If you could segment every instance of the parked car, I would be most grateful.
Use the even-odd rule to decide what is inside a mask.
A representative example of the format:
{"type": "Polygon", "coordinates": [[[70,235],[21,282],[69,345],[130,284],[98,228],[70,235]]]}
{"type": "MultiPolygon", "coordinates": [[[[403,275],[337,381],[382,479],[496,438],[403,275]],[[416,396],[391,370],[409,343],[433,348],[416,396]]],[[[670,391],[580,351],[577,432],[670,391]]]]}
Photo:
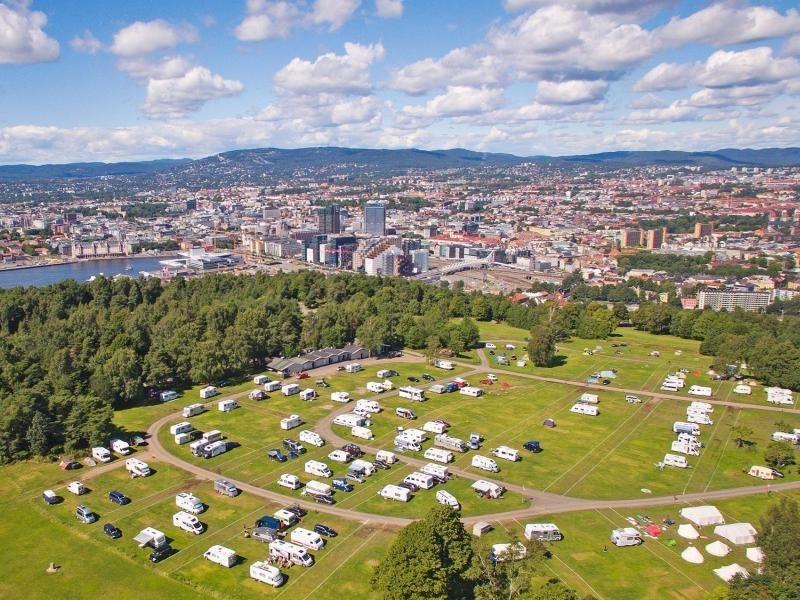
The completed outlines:
{"type": "Polygon", "coordinates": [[[435,419],[434,422],[442,425],[449,428],[451,426],[450,423],[442,419],[435,419]]]}
{"type": "Polygon", "coordinates": [[[408,381],[417,383],[421,380],[419,378],[412,376],[407,377],[407,379],[408,381]]]}
{"type": "Polygon", "coordinates": [[[309,373],[305,371],[299,371],[296,375],[297,379],[304,379],[309,377],[309,373]]]}
{"type": "Polygon", "coordinates": [[[391,369],[389,369],[387,375],[385,376],[390,377],[394,377],[399,375],[398,371],[391,369]]]}
{"type": "Polygon", "coordinates": [[[355,488],[343,478],[334,478],[332,481],[332,487],[339,491],[350,492],[355,488]]]}
{"type": "Polygon", "coordinates": [[[328,537],[335,537],[338,535],[336,531],[329,527],[325,525],[321,524],[315,524],[314,531],[319,534],[328,537]]]}
{"type": "Polygon", "coordinates": [[[427,381],[434,381],[435,379],[433,376],[427,373],[424,373],[421,378],[427,381]]]}
{"type": "Polygon", "coordinates": [[[377,459],[373,461],[373,465],[378,468],[380,469],[387,470],[391,468],[387,463],[381,460],[377,459]]]}
{"type": "Polygon", "coordinates": [[[127,505],[132,501],[126,495],[121,492],[117,491],[110,491],[109,494],[109,500],[120,505],[127,505]]]}
{"type": "Polygon", "coordinates": [[[117,539],[122,537],[122,533],[120,529],[110,523],[106,523],[103,528],[103,532],[109,537],[113,539],[117,539]]]}
{"type": "Polygon", "coordinates": [[[358,458],[364,455],[364,453],[358,445],[354,444],[345,444],[341,449],[349,454],[353,457],[358,458]]]}
{"type": "Polygon", "coordinates": [[[306,449],[303,445],[296,441],[289,438],[282,439],[283,446],[288,450],[293,451],[299,454],[305,453],[306,449]]]}
{"type": "Polygon", "coordinates": [[[407,482],[404,481],[397,484],[399,488],[400,487],[405,488],[412,492],[417,492],[419,491],[419,487],[411,483],[407,482]]]}
{"type": "Polygon", "coordinates": [[[306,516],[307,511],[297,504],[290,506],[285,508],[286,511],[290,512],[299,518],[306,516]]]}
{"type": "Polygon", "coordinates": [[[336,370],[340,372],[345,371],[345,369],[344,365],[338,365],[336,368],[336,370]]]}
{"type": "Polygon", "coordinates": [[[365,480],[364,476],[359,473],[353,471],[349,471],[346,475],[346,479],[360,483],[363,483],[365,480]]]}
{"type": "Polygon", "coordinates": [[[542,451],[539,441],[531,440],[523,443],[523,448],[529,451],[534,453],[538,453],[542,451]]]}
{"type": "Polygon", "coordinates": [[[336,503],[335,499],[330,496],[318,494],[314,495],[313,494],[313,498],[316,503],[320,503],[328,505],[332,505],[336,503]]]}
{"type": "Polygon", "coordinates": [[[155,549],[152,551],[149,557],[149,560],[154,563],[158,563],[170,556],[173,552],[173,548],[168,544],[155,549]]]}
{"type": "Polygon", "coordinates": [[[272,460],[279,462],[287,462],[287,457],[278,449],[272,449],[267,452],[267,456],[272,460]]]}
{"type": "Polygon", "coordinates": [[[602,382],[603,385],[610,385],[611,381],[608,379],[603,379],[602,382]]]}

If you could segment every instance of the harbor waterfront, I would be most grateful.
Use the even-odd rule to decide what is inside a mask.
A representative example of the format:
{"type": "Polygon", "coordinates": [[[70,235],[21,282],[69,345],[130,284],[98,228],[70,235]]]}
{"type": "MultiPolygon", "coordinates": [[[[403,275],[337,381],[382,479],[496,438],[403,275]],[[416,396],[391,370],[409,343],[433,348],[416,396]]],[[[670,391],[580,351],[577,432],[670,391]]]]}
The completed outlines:
{"type": "Polygon", "coordinates": [[[10,288],[24,286],[31,286],[40,287],[54,284],[67,279],[74,279],[79,282],[86,282],[90,277],[102,274],[111,277],[120,274],[124,274],[136,277],[141,271],[159,272],[162,268],[161,261],[168,259],[168,256],[118,258],[94,260],[90,259],[66,263],[4,270],[0,270],[0,288],[10,288]]]}

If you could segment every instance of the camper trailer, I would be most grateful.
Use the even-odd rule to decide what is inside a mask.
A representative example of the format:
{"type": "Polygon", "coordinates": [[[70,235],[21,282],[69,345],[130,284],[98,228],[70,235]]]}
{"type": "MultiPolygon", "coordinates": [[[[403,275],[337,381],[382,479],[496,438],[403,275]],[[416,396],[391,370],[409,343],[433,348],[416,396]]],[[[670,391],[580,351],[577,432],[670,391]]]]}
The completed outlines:
{"type": "Polygon", "coordinates": [[[372,462],[362,459],[354,459],[350,465],[350,470],[357,472],[361,472],[364,476],[369,476],[373,475],[376,471],[376,467],[372,462]]]}
{"type": "Polygon", "coordinates": [[[112,461],[112,455],[110,451],[104,447],[93,447],[91,451],[92,457],[99,462],[106,463],[112,461]]]}
{"type": "Polygon", "coordinates": [[[317,533],[301,527],[296,527],[290,534],[290,541],[293,543],[306,548],[314,550],[320,550],[325,544],[325,543],[321,536],[317,533]]]}
{"type": "Polygon", "coordinates": [[[421,489],[430,489],[435,485],[435,481],[432,476],[418,471],[414,471],[403,479],[403,483],[409,483],[421,489]]]}
{"type": "Polygon", "coordinates": [[[748,471],[748,475],[759,478],[765,480],[772,480],[779,477],[783,477],[783,474],[776,470],[769,467],[763,466],[757,466],[753,465],[748,471]]]}
{"type": "Polygon", "coordinates": [[[346,403],[350,401],[350,397],[349,393],[345,392],[332,392],[331,395],[331,400],[340,403],[346,403]]]}
{"type": "Polygon", "coordinates": [[[695,385],[691,385],[687,392],[690,395],[710,397],[712,394],[712,390],[710,387],[695,385]]]}
{"type": "Polygon", "coordinates": [[[525,525],[524,535],[527,540],[550,541],[560,541],[563,539],[563,535],[555,524],[549,523],[533,523],[525,525]]]}
{"type": "Polygon", "coordinates": [[[495,461],[487,457],[479,455],[476,455],[472,457],[471,465],[476,468],[487,471],[492,472],[499,472],[500,470],[495,461]]]}
{"type": "Polygon", "coordinates": [[[351,363],[345,366],[345,371],[348,373],[357,373],[363,370],[363,366],[359,363],[351,363]]]}
{"type": "Polygon", "coordinates": [[[316,399],[316,391],[311,388],[306,388],[308,389],[301,390],[299,394],[300,400],[305,401],[310,401],[316,399]]]}
{"type": "Polygon", "coordinates": [[[293,490],[299,489],[302,484],[300,480],[296,475],[290,474],[282,474],[277,481],[277,485],[293,490]]]}
{"type": "Polygon", "coordinates": [[[443,463],[448,463],[453,461],[454,457],[452,452],[439,448],[429,448],[424,452],[423,457],[427,460],[431,460],[443,463]]]}
{"type": "Polygon", "coordinates": [[[274,380],[276,381],[269,381],[264,384],[263,388],[265,392],[274,392],[279,390],[283,387],[280,381],[274,380]]]}
{"type": "Polygon", "coordinates": [[[302,430],[298,436],[300,441],[316,447],[322,447],[325,443],[321,436],[314,431],[306,430],[302,430]]]}
{"type": "Polygon", "coordinates": [[[78,481],[70,482],[66,487],[67,491],[68,491],[76,495],[81,495],[86,494],[88,490],[82,482],[78,481]]]}
{"type": "Polygon", "coordinates": [[[398,462],[398,459],[394,453],[389,451],[383,450],[379,450],[376,454],[376,459],[390,465],[398,462]]]}
{"type": "Polygon", "coordinates": [[[411,440],[407,438],[400,436],[396,436],[394,440],[395,449],[402,451],[408,450],[413,451],[421,451],[421,445],[417,442],[411,440]]]}
{"type": "Polygon", "coordinates": [[[483,395],[483,389],[477,387],[471,386],[464,386],[459,391],[460,394],[472,397],[479,397],[483,395]]]}
{"type": "Polygon", "coordinates": [[[435,434],[440,434],[444,433],[447,429],[447,425],[440,421],[428,421],[423,425],[422,429],[427,432],[435,434]]]}
{"type": "Polygon", "coordinates": [[[783,441],[791,443],[796,445],[800,443],[800,436],[796,433],[779,432],[781,431],[772,433],[771,437],[772,441],[783,441]]]}
{"type": "Polygon", "coordinates": [[[420,472],[437,477],[444,479],[448,479],[450,475],[450,472],[447,466],[432,463],[428,463],[420,467],[420,472]]]}
{"type": "Polygon", "coordinates": [[[183,433],[191,432],[194,428],[190,422],[184,421],[170,426],[169,431],[172,436],[177,435],[183,433]]]}
{"type": "Polygon", "coordinates": [[[597,406],[593,405],[580,403],[577,403],[570,408],[570,412],[578,414],[593,416],[597,416],[599,414],[599,410],[597,406]]]}
{"type": "Polygon", "coordinates": [[[692,444],[685,442],[673,441],[671,445],[671,452],[673,452],[687,455],[698,456],[700,455],[700,444],[692,444]]]}
{"type": "Polygon", "coordinates": [[[370,413],[380,413],[382,409],[378,402],[374,400],[359,399],[356,403],[356,407],[370,413]]]}
{"type": "Polygon", "coordinates": [[[694,412],[687,412],[687,416],[686,420],[690,423],[704,425],[713,425],[713,421],[708,416],[706,413],[694,412]]]}
{"type": "Polygon", "coordinates": [[[693,423],[679,422],[675,422],[673,426],[673,432],[678,433],[686,433],[693,436],[700,436],[700,429],[698,425],[693,423]]]}
{"type": "Polygon", "coordinates": [[[734,387],[733,392],[737,394],[745,395],[749,395],[752,393],[752,389],[750,385],[744,384],[739,384],[734,387]]]}
{"type": "Polygon", "coordinates": [[[384,383],[371,381],[366,384],[367,390],[373,393],[381,393],[387,390],[386,389],[383,384],[384,383]]]}
{"type": "Polygon", "coordinates": [[[272,558],[280,558],[293,564],[308,567],[314,565],[314,560],[304,547],[282,540],[275,540],[269,543],[269,553],[272,558]]]}
{"type": "Polygon", "coordinates": [[[673,454],[666,453],[662,462],[664,466],[672,466],[680,468],[686,468],[689,466],[685,456],[681,456],[673,454]]]}
{"type": "Polygon", "coordinates": [[[692,401],[686,411],[710,413],[713,412],[714,408],[712,404],[705,402],[696,401],[692,401]]]}
{"type": "Polygon", "coordinates": [[[441,359],[435,361],[434,365],[438,368],[445,370],[454,370],[454,365],[452,361],[441,359]]]}
{"type": "Polygon", "coordinates": [[[319,495],[326,496],[331,496],[333,492],[332,491],[331,485],[314,480],[310,480],[305,486],[303,491],[303,495],[311,495],[315,496],[319,495]]]}
{"type": "Polygon", "coordinates": [[[588,404],[599,404],[599,396],[596,394],[587,393],[583,393],[577,402],[588,404]]]}
{"type": "Polygon", "coordinates": [[[414,428],[408,428],[398,433],[398,437],[402,437],[409,440],[414,442],[421,443],[428,439],[427,433],[422,430],[414,428]]]}
{"type": "Polygon", "coordinates": [[[229,412],[235,409],[239,406],[235,399],[229,399],[218,402],[218,410],[221,412],[229,412]]]}
{"type": "Polygon", "coordinates": [[[280,420],[280,428],[283,430],[289,430],[297,427],[302,425],[303,421],[299,415],[294,414],[280,420]]]}
{"type": "Polygon", "coordinates": [[[519,451],[515,449],[511,448],[507,446],[499,446],[491,451],[492,455],[499,458],[510,461],[515,462],[520,460],[519,451]]]}
{"type": "Polygon", "coordinates": [[[260,582],[265,583],[274,587],[278,587],[284,583],[284,577],[278,568],[271,565],[265,561],[256,561],[249,566],[249,577],[260,582]]]}
{"type": "Polygon", "coordinates": [[[444,385],[440,384],[434,384],[428,387],[428,389],[431,393],[442,394],[446,393],[448,391],[446,387],[444,385]]]}
{"type": "Polygon", "coordinates": [[[250,391],[248,395],[249,399],[255,401],[259,401],[263,400],[267,398],[267,394],[261,389],[255,389],[250,391]]]}
{"type": "Polygon", "coordinates": [[[369,428],[361,426],[355,426],[351,428],[351,435],[362,439],[369,440],[374,438],[373,432],[369,428]]]}
{"type": "Polygon", "coordinates": [[[197,517],[184,511],[179,511],[173,515],[173,525],[184,531],[198,535],[204,532],[204,527],[197,517]]]}
{"type": "Polygon", "coordinates": [[[633,546],[643,543],[643,539],[639,531],[632,527],[627,527],[625,528],[614,529],[611,534],[610,539],[613,544],[619,547],[633,546]]]}
{"type": "Polygon", "coordinates": [[[381,379],[386,379],[397,375],[396,371],[394,371],[390,369],[382,369],[377,371],[377,377],[381,379]]]}
{"type": "Polygon", "coordinates": [[[403,502],[408,502],[411,498],[411,492],[409,489],[395,485],[390,484],[383,487],[379,492],[380,496],[385,499],[395,500],[403,502]]]}
{"type": "Polygon", "coordinates": [[[424,401],[426,398],[423,390],[412,386],[405,386],[399,388],[398,393],[399,397],[409,399],[413,401],[424,401]]]}
{"type": "Polygon", "coordinates": [[[329,467],[324,463],[318,461],[310,460],[305,463],[304,470],[307,473],[316,476],[323,477],[327,478],[332,477],[332,473],[329,467]]]}
{"type": "Polygon", "coordinates": [[[203,404],[197,403],[186,406],[182,409],[182,414],[184,418],[195,416],[202,413],[206,410],[203,404]]]}
{"type": "Polygon", "coordinates": [[[176,506],[183,511],[196,515],[202,513],[206,508],[199,498],[188,492],[181,492],[176,495],[175,500],[176,506]]]}
{"type": "Polygon", "coordinates": [[[216,387],[212,386],[208,386],[200,389],[199,395],[201,399],[207,399],[217,395],[218,391],[216,387]]]}
{"type": "Polygon", "coordinates": [[[229,568],[235,565],[238,559],[238,558],[234,550],[218,545],[214,545],[203,554],[203,557],[208,560],[224,567],[229,568]]]}
{"type": "Polygon", "coordinates": [[[148,476],[152,473],[148,464],[142,461],[134,458],[131,458],[126,460],[125,466],[131,477],[131,478],[148,476]]]}
{"type": "Polygon", "coordinates": [[[344,464],[350,461],[350,454],[343,450],[337,449],[328,454],[328,459],[329,459],[335,462],[339,462],[344,464]]]}
{"type": "Polygon", "coordinates": [[[262,385],[270,381],[269,377],[265,375],[257,375],[253,377],[253,383],[257,385],[262,385]]]}
{"type": "Polygon", "coordinates": [[[335,417],[332,424],[348,427],[363,427],[369,422],[368,418],[352,413],[343,413],[335,417]]]}
{"type": "Polygon", "coordinates": [[[223,436],[221,430],[210,430],[202,435],[201,439],[207,443],[211,443],[216,442],[222,440],[223,436]]]}
{"type": "Polygon", "coordinates": [[[220,440],[220,441],[213,442],[206,446],[203,450],[202,457],[208,459],[215,457],[224,453],[228,451],[228,444],[224,441],[220,440]]]}
{"type": "Polygon", "coordinates": [[[443,434],[437,434],[434,439],[434,445],[438,447],[453,451],[462,452],[466,452],[468,446],[464,441],[458,438],[442,433],[443,434]]]}
{"type": "Polygon", "coordinates": [[[119,454],[126,455],[131,454],[132,450],[129,444],[122,440],[114,438],[116,439],[112,439],[110,444],[113,451],[119,454]]]}
{"type": "Polygon", "coordinates": [[[178,393],[173,390],[166,390],[159,393],[159,399],[163,402],[174,400],[178,397],[178,393]]]}
{"type": "Polygon", "coordinates": [[[437,502],[444,505],[449,506],[455,510],[460,510],[461,506],[457,499],[452,494],[445,490],[438,490],[436,493],[435,498],[437,502]]]}
{"type": "Polygon", "coordinates": [[[301,389],[299,385],[295,383],[290,383],[292,384],[287,384],[281,387],[281,393],[285,396],[289,396],[294,395],[299,393],[301,389]]]}
{"type": "Polygon", "coordinates": [[[493,482],[482,480],[476,480],[470,487],[483,497],[495,499],[501,497],[505,490],[503,487],[493,482]]]}
{"type": "Polygon", "coordinates": [[[191,454],[195,456],[202,456],[204,449],[211,443],[204,439],[200,439],[192,442],[189,445],[189,449],[191,454]]]}

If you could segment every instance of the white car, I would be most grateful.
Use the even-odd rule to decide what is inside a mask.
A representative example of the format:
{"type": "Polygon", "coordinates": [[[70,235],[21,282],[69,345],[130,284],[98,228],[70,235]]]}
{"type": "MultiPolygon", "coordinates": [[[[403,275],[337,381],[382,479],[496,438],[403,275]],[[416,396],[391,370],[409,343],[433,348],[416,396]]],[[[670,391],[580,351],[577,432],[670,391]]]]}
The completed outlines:
{"type": "Polygon", "coordinates": [[[496,344],[490,342],[486,342],[488,343],[485,343],[485,348],[488,349],[496,349],[496,344]]]}
{"type": "Polygon", "coordinates": [[[490,381],[495,382],[498,380],[498,376],[496,374],[490,373],[485,377],[490,381]]]}

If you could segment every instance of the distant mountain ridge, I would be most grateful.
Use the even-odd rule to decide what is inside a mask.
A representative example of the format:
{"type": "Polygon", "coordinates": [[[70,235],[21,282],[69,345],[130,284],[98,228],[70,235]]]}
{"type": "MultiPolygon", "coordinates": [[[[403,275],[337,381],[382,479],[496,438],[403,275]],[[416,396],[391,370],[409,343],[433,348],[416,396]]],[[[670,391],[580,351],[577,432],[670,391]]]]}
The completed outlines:
{"type": "Polygon", "coordinates": [[[317,170],[329,169],[331,175],[352,171],[376,174],[399,173],[414,169],[440,170],[473,167],[503,167],[529,163],[564,167],[581,165],[617,168],[658,165],[686,165],[714,168],[738,166],[775,167],[786,166],[800,166],[800,148],[735,149],[731,148],[702,152],[672,151],[618,151],[568,156],[535,156],[523,157],[510,154],[479,152],[459,148],[443,150],[395,149],[372,149],[329,147],[314,147],[294,149],[265,148],[234,150],[199,159],[167,159],[137,162],[105,163],[95,162],[40,165],[0,165],[0,181],[15,181],[59,179],[81,179],[112,176],[136,176],[159,175],[171,180],[186,178],[198,184],[231,183],[237,178],[243,182],[260,180],[267,176],[280,176],[305,168],[317,170]]]}

